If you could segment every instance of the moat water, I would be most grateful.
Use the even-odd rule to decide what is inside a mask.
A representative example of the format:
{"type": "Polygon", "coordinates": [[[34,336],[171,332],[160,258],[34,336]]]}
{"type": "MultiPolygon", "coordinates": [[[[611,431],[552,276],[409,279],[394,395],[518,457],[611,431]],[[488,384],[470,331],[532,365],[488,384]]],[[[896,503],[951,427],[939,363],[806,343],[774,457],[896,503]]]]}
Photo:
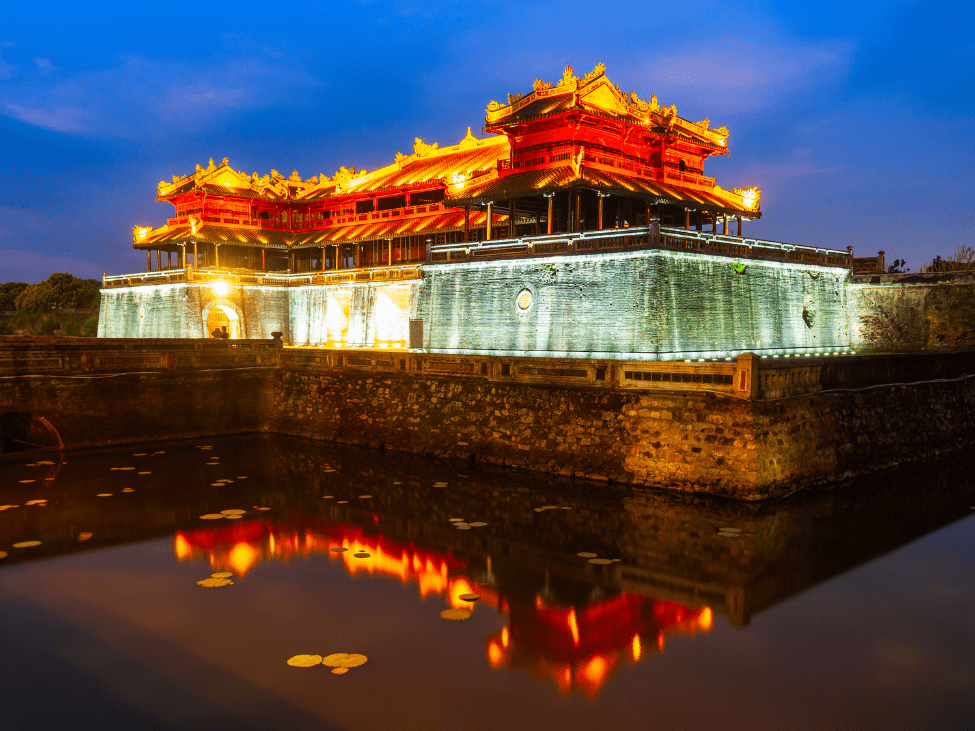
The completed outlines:
{"type": "Polygon", "coordinates": [[[975,480],[970,460],[904,470],[759,507],[710,498],[555,481],[520,473],[483,472],[461,465],[273,437],[248,436],[136,446],[88,453],[26,453],[0,461],[0,727],[8,731],[65,727],[111,729],[466,729],[962,729],[975,727],[975,480]],[[324,656],[330,666],[294,667],[287,662],[297,655],[324,656]]]}

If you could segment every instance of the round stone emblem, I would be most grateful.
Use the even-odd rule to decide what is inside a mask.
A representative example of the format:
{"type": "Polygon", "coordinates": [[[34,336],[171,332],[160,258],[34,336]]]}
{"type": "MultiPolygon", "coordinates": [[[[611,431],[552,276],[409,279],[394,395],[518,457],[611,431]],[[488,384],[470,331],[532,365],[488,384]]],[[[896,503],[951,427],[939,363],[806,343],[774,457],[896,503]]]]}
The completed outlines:
{"type": "Polygon", "coordinates": [[[519,293],[516,302],[516,304],[519,310],[526,311],[531,308],[533,301],[533,295],[529,290],[525,289],[519,293]]]}

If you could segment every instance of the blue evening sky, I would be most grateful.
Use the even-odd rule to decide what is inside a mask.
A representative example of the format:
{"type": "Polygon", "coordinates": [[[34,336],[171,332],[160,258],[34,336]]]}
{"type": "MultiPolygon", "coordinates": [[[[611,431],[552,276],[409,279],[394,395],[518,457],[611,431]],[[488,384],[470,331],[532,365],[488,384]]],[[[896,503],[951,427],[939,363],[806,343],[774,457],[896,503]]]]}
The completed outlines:
{"type": "Polygon", "coordinates": [[[533,79],[556,80],[567,63],[581,76],[603,61],[610,79],[626,90],[677,107],[679,116],[729,127],[731,156],[712,159],[704,169],[726,188],[759,185],[765,219],[746,225],[745,235],[873,253],[879,249],[917,265],[973,243],[975,146],[975,5],[970,2],[601,2],[389,2],[77,3],[8,1],[0,16],[0,280],[40,281],[56,270],[91,277],[144,269],[145,256],[130,249],[133,224],[162,225],[173,208],[155,201],[157,182],[227,155],[236,170],[330,175],[341,165],[370,169],[389,163],[397,151],[411,152],[414,136],[448,145],[482,126],[486,103],[531,88],[533,79]]]}

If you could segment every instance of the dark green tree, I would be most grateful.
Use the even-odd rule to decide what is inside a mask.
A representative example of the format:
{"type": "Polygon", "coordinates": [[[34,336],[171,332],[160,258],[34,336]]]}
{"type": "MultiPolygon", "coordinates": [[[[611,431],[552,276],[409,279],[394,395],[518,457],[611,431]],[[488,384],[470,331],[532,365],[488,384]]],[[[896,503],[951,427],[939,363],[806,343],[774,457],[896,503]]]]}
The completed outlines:
{"type": "Polygon", "coordinates": [[[93,308],[99,305],[99,290],[101,283],[97,280],[77,278],[68,273],[54,273],[46,281],[30,285],[16,298],[16,306],[18,310],[33,313],[39,313],[78,308],[93,308]]]}
{"type": "Polygon", "coordinates": [[[16,310],[16,299],[29,285],[22,282],[7,282],[0,285],[0,312],[16,310]]]}

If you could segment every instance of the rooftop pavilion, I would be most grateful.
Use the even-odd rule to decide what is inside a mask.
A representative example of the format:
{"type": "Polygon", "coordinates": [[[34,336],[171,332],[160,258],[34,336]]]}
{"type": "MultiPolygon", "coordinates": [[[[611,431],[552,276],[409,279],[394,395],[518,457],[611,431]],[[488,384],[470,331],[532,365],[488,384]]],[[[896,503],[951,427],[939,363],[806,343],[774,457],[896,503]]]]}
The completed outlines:
{"type": "Polygon", "coordinates": [[[454,260],[463,249],[463,258],[573,252],[581,248],[663,247],[730,255],[850,266],[852,253],[743,238],[743,222],[761,217],[760,192],[756,187],[725,189],[704,173],[707,158],[728,153],[728,129],[679,117],[675,106],[660,106],[655,95],[647,102],[610,82],[601,63],[581,79],[568,66],[556,82],[535,81],[530,92],[510,94],[504,104],[492,100],[487,106],[483,140],[469,131],[457,144],[442,147],[416,138],[412,154],[397,153],[393,162],[373,172],[342,167],[335,174],[302,178],[297,171],[286,177],[275,170],[264,176],[232,169],[227,158],[158,184],[158,200],[172,203],[176,214],[159,227],[138,226],[133,229],[133,247],[147,252],[146,273],[105,277],[105,287],[216,276],[263,284],[289,284],[293,275],[322,282],[349,279],[394,279],[416,276],[425,262],[454,260]],[[546,247],[552,236],[566,243],[546,247]]]}

